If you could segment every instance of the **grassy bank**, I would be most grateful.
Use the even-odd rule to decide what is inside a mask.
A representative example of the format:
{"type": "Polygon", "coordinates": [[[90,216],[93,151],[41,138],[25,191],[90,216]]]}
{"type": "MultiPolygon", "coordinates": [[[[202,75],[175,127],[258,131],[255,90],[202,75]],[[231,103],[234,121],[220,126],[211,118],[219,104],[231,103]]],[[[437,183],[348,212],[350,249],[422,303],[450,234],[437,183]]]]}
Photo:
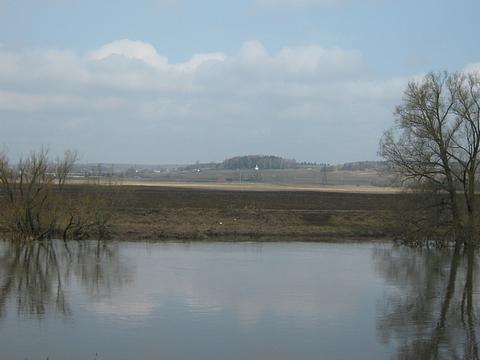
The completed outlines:
{"type": "Polygon", "coordinates": [[[340,239],[383,238],[389,235],[386,226],[388,209],[397,196],[392,193],[371,193],[300,191],[245,191],[153,186],[119,186],[105,187],[101,186],[71,185],[66,196],[83,196],[91,192],[100,192],[113,199],[114,207],[110,212],[110,221],[112,232],[112,238],[130,240],[191,239],[266,239],[317,240],[340,239]]]}

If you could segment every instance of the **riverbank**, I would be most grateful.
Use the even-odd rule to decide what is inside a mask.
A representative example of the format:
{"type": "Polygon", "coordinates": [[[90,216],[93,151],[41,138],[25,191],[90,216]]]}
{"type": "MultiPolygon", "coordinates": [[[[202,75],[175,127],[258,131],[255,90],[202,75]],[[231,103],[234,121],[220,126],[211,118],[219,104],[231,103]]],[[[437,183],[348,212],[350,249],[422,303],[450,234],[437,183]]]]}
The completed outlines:
{"type": "Polygon", "coordinates": [[[267,240],[306,240],[323,241],[341,239],[367,239],[388,237],[388,210],[398,196],[394,193],[368,192],[284,190],[230,190],[165,186],[104,186],[70,185],[68,193],[73,196],[81,196],[91,192],[99,192],[112,199],[113,207],[109,210],[111,238],[122,240],[153,240],[174,239],[197,240],[219,239],[244,240],[252,239],[267,240]]]}

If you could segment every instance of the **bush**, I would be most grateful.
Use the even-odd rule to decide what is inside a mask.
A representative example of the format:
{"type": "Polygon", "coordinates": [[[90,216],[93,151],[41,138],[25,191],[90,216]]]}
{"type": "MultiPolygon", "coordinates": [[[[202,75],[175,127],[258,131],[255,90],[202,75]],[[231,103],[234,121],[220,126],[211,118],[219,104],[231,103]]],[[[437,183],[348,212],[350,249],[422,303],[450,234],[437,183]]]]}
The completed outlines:
{"type": "Polygon", "coordinates": [[[43,148],[39,151],[30,153],[28,157],[20,160],[18,164],[11,164],[5,154],[0,154],[0,188],[3,206],[0,215],[3,222],[13,236],[25,240],[42,240],[58,236],[64,239],[71,238],[79,239],[94,236],[101,239],[109,236],[109,211],[111,207],[107,196],[99,190],[81,197],[74,197],[68,192],[67,179],[77,159],[77,154],[68,150],[64,156],[53,161],[48,156],[48,152],[43,148]]]}

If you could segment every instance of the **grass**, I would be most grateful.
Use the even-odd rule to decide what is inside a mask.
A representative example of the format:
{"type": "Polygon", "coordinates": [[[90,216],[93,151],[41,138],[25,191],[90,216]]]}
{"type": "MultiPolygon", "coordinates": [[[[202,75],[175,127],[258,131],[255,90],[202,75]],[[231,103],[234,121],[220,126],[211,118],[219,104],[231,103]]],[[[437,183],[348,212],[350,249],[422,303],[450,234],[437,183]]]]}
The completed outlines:
{"type": "Polygon", "coordinates": [[[383,238],[388,235],[385,225],[390,205],[398,196],[394,193],[383,192],[307,191],[302,189],[278,188],[242,188],[240,192],[236,188],[221,187],[175,186],[169,183],[168,186],[115,186],[109,187],[99,186],[69,185],[68,196],[82,196],[94,191],[109,192],[115,206],[111,211],[112,238],[123,240],[142,240],[181,239],[196,240],[215,239],[312,240],[373,238],[383,238]]]}

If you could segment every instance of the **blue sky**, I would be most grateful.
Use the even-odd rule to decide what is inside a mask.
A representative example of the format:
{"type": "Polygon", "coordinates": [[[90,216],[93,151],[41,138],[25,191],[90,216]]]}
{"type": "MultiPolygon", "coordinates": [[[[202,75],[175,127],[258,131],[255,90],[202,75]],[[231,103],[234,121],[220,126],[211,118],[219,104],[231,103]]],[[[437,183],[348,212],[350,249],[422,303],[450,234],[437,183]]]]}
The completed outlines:
{"type": "Polygon", "coordinates": [[[480,63],[480,47],[476,45],[480,34],[476,17],[480,10],[479,1],[309,0],[189,1],[183,0],[106,1],[78,0],[0,0],[0,123],[0,130],[6,137],[0,140],[13,156],[28,152],[27,147],[47,143],[55,153],[69,147],[77,148],[87,161],[176,162],[210,161],[245,153],[274,153],[303,160],[337,162],[375,158],[378,139],[384,129],[392,124],[393,106],[401,100],[401,92],[407,80],[429,71],[447,69],[453,71],[480,63]],[[218,54],[204,57],[187,76],[176,64],[186,64],[198,54],[218,54]],[[103,104],[122,103],[123,107],[105,106],[92,111],[81,105],[90,103],[92,94],[103,104]],[[154,103],[170,104],[170,110],[147,115],[143,111],[154,103]],[[116,79],[129,72],[139,83],[128,89],[116,79]],[[169,83],[170,89],[151,87],[145,79],[155,79],[158,84],[169,83]],[[126,152],[125,147],[134,133],[139,144],[126,152]],[[338,90],[337,98],[325,96],[329,88],[338,90]],[[340,141],[346,142],[343,151],[331,150],[340,141]],[[168,58],[169,68],[160,66],[160,58],[168,58]],[[168,140],[163,148],[157,140],[166,136],[168,140]],[[154,146],[162,148],[156,152],[148,151],[154,146]],[[100,139],[108,143],[96,148],[100,139]],[[244,60],[253,54],[256,61],[244,60]],[[84,74],[82,79],[71,74],[84,74]],[[249,94],[249,86],[255,89],[249,94]]]}
{"type": "Polygon", "coordinates": [[[457,68],[480,59],[480,47],[474,45],[479,33],[477,16],[480,11],[480,1],[425,0],[421,1],[395,0],[264,1],[228,1],[148,0],[140,1],[48,0],[44,1],[26,0],[0,0],[0,32],[3,42],[9,45],[25,47],[49,47],[87,50],[118,39],[126,38],[152,43],[160,53],[166,54],[174,61],[185,61],[194,53],[216,51],[234,52],[243,41],[254,39],[259,40],[268,48],[274,50],[286,46],[317,44],[326,47],[337,47],[360,50],[372,66],[383,76],[404,74],[432,69],[457,68]]]}

